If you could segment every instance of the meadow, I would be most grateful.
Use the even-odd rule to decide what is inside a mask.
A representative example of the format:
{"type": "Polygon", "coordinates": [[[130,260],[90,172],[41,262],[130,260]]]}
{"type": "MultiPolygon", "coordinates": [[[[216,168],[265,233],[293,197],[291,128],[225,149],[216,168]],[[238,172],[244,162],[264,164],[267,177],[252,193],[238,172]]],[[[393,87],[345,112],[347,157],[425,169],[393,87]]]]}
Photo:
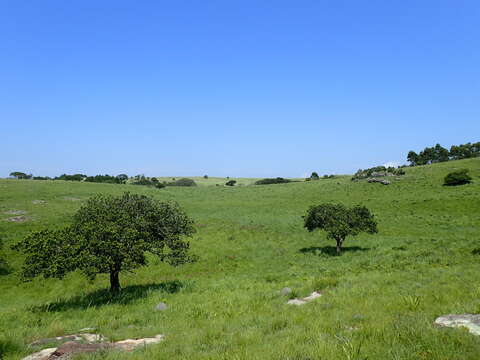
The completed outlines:
{"type": "Polygon", "coordinates": [[[446,329],[433,326],[434,319],[442,314],[480,313],[480,162],[479,158],[406,168],[406,175],[391,178],[390,186],[351,180],[349,176],[314,181],[260,186],[250,185],[256,179],[242,179],[243,186],[215,186],[217,178],[204,179],[213,186],[152,188],[142,186],[101,184],[58,181],[0,180],[0,232],[5,246],[1,253],[9,265],[0,274],[0,358],[19,359],[39,349],[27,346],[36,339],[75,333],[81,328],[92,327],[112,340],[166,334],[165,342],[129,353],[108,352],[79,356],[83,359],[249,359],[317,360],[414,359],[480,359],[480,339],[462,329],[446,329]],[[9,248],[32,230],[64,226],[85,199],[99,193],[120,194],[125,191],[149,195],[161,200],[176,200],[195,221],[197,231],[191,240],[191,251],[199,257],[197,262],[172,268],[152,257],[149,265],[136,272],[121,274],[122,294],[115,298],[108,294],[108,279],[104,275],[91,282],[75,272],[62,280],[40,279],[21,284],[17,273],[22,263],[21,256],[9,248]],[[304,229],[302,216],[310,205],[336,201],[348,205],[363,204],[373,211],[378,221],[379,233],[346,238],[344,254],[336,256],[333,242],[320,232],[309,233],[304,229]],[[474,180],[472,184],[453,187],[441,186],[447,172],[467,167],[474,180]],[[286,285],[293,290],[292,296],[306,296],[316,289],[324,294],[321,298],[300,307],[285,304],[288,298],[278,293],[286,285]],[[26,210],[27,222],[7,222],[11,210],[26,210]],[[168,305],[167,311],[154,311],[155,305],[162,301],[168,305]]]}

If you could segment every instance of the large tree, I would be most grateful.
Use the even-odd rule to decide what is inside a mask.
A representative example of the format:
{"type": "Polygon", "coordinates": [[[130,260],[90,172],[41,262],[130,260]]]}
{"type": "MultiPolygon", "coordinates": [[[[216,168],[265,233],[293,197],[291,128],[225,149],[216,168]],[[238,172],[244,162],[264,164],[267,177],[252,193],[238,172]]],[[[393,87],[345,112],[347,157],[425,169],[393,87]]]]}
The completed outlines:
{"type": "Polygon", "coordinates": [[[326,231],[327,237],[336,241],[336,251],[340,255],[345,238],[349,235],[354,236],[362,232],[373,233],[377,233],[377,224],[374,217],[366,207],[362,206],[356,206],[349,208],[341,204],[334,204],[326,203],[319,205],[313,206],[308,209],[306,216],[304,216],[304,227],[311,231],[318,229],[326,231]]]}
{"type": "Polygon", "coordinates": [[[81,207],[75,215],[71,225],[59,230],[43,230],[32,233],[14,247],[24,252],[26,257],[22,271],[23,279],[30,279],[37,276],[61,278],[69,272],[78,269],[92,280],[98,274],[107,273],[110,277],[110,290],[117,293],[120,289],[119,273],[123,271],[130,271],[147,264],[147,252],[156,255],[163,261],[176,265],[189,261],[192,257],[188,255],[189,243],[183,238],[194,233],[193,223],[177,204],[161,202],[145,196],[126,193],[118,197],[101,195],[90,198],[85,205],[81,207]]]}

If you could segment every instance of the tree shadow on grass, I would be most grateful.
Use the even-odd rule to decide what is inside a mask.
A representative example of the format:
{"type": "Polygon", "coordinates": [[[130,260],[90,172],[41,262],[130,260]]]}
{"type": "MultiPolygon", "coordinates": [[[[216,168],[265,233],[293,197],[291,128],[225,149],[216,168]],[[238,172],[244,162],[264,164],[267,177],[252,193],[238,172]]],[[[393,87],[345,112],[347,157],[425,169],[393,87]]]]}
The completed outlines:
{"type": "MultiPolygon", "coordinates": [[[[321,247],[313,246],[312,247],[308,247],[298,250],[302,253],[306,254],[311,253],[317,255],[325,254],[331,256],[339,256],[339,254],[337,254],[336,247],[334,246],[325,246],[321,247]]],[[[343,247],[340,255],[346,252],[368,251],[371,248],[367,248],[356,246],[353,246],[349,247],[343,247]]]]}
{"type": "Polygon", "coordinates": [[[85,309],[107,305],[119,304],[123,305],[128,304],[141,298],[147,297],[150,293],[158,291],[173,294],[181,290],[186,285],[177,279],[173,281],[168,281],[157,284],[130,285],[124,288],[117,294],[111,293],[109,289],[101,289],[85,295],[77,296],[67,299],[60,299],[54,302],[42,305],[32,307],[30,310],[33,312],[57,312],[78,309],[85,309]]]}

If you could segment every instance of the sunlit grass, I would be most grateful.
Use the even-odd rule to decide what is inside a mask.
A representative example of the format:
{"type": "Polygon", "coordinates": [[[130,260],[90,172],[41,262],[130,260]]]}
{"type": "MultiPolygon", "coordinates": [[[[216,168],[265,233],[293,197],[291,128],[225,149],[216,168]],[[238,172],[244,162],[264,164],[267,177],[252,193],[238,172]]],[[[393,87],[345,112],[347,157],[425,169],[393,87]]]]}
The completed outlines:
{"type": "Polygon", "coordinates": [[[197,263],[171,268],[152,257],[149,266],[133,274],[122,274],[121,281],[125,291],[116,299],[107,294],[108,278],[101,277],[91,283],[75,272],[62,280],[38,279],[30,283],[19,283],[15,272],[21,265],[21,257],[7,247],[3,250],[12,272],[0,276],[0,349],[6,359],[18,359],[35,350],[26,345],[34,339],[74,333],[85,327],[96,327],[99,332],[113,340],[166,334],[164,343],[128,354],[105,353],[83,357],[102,359],[413,359],[479,359],[480,339],[463,330],[435,328],[432,322],[441,314],[480,312],[480,255],[474,250],[480,248],[480,158],[406,169],[406,176],[391,179],[390,186],[350,181],[349,177],[277,185],[226,187],[208,186],[156,189],[138,186],[39,181],[0,180],[0,230],[7,246],[13,244],[32,230],[63,225],[68,222],[83,200],[96,193],[120,194],[124,191],[148,194],[160,199],[178,201],[195,220],[198,230],[191,242],[193,252],[200,257],[197,263]],[[379,234],[346,238],[344,254],[335,257],[331,244],[321,232],[309,233],[302,228],[302,217],[309,205],[328,201],[366,205],[378,218],[379,234]],[[285,285],[293,289],[295,296],[305,296],[318,289],[323,294],[321,298],[301,307],[289,306],[279,292],[285,285]],[[467,167],[474,180],[472,184],[456,187],[442,187],[443,178],[449,171],[467,167]],[[3,213],[13,209],[25,210],[32,220],[23,224],[2,221],[12,215],[3,213]],[[161,313],[153,310],[160,300],[170,307],[161,313]],[[45,200],[46,204],[33,204],[32,200],[45,200]]]}

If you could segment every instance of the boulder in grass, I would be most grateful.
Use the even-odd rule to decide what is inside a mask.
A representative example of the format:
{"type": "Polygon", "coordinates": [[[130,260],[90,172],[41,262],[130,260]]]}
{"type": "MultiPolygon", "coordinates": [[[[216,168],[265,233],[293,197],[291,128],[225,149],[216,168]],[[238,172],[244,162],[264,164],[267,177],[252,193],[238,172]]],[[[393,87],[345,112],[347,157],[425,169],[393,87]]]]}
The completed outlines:
{"type": "Polygon", "coordinates": [[[286,296],[292,293],[292,289],[288,287],[284,287],[280,292],[281,295],[286,296]]]}
{"type": "Polygon", "coordinates": [[[439,317],[435,320],[435,324],[440,326],[451,327],[462,327],[468,329],[470,333],[476,335],[480,335],[480,314],[450,314],[448,315],[444,315],[439,317]]]}
{"type": "Polygon", "coordinates": [[[155,307],[155,310],[158,311],[164,311],[168,309],[168,307],[166,303],[162,302],[158,303],[155,307]]]}
{"type": "Polygon", "coordinates": [[[292,299],[287,302],[287,304],[300,306],[305,304],[322,296],[322,294],[316,291],[313,291],[309,296],[302,298],[298,298],[292,299]]]}

